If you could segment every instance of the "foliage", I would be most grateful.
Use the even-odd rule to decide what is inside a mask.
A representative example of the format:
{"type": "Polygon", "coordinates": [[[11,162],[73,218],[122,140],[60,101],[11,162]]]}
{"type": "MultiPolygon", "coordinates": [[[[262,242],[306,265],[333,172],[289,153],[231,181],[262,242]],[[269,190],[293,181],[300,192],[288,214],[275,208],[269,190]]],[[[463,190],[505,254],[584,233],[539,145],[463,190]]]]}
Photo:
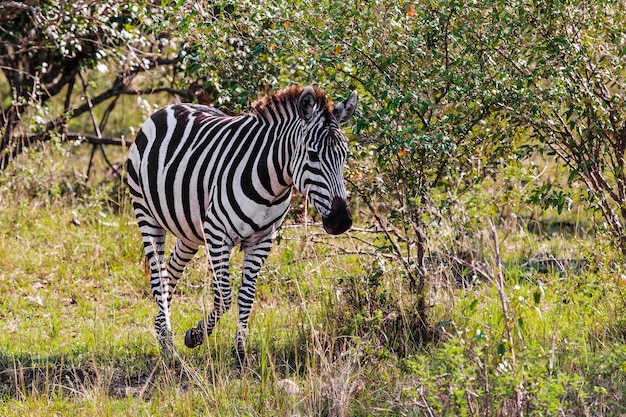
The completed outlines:
{"type": "Polygon", "coordinates": [[[508,120],[524,129],[536,142],[540,151],[557,156],[569,170],[568,184],[546,183],[534,195],[545,204],[562,209],[570,201],[579,199],[601,214],[622,253],[626,255],[626,193],[624,187],[626,179],[626,117],[623,109],[626,104],[626,17],[621,2],[608,0],[597,2],[577,1],[553,2],[540,5],[535,2],[520,1],[487,8],[484,12],[493,27],[482,39],[492,51],[485,69],[513,99],[502,105],[508,120]],[[578,181],[583,186],[579,197],[573,189],[578,181]],[[560,186],[566,189],[545,193],[551,188],[560,186]]]}
{"type": "MultiPolygon", "coordinates": [[[[142,74],[149,72],[161,73],[159,84],[168,79],[163,68],[177,63],[177,53],[171,56],[168,29],[154,24],[164,12],[149,2],[130,3],[123,1],[100,3],[87,0],[64,2],[31,0],[26,2],[1,1],[0,36],[0,67],[7,81],[0,91],[0,104],[2,108],[0,150],[0,170],[5,169],[12,160],[27,148],[55,137],[65,141],[86,141],[96,144],[121,144],[120,140],[106,135],[106,122],[121,95],[139,95],[162,90],[165,85],[146,86],[147,90],[138,90],[132,83],[142,74]],[[70,132],[68,122],[88,113],[91,117],[82,121],[91,129],[82,127],[79,132],[70,132]],[[105,87],[91,84],[93,75],[110,73],[105,87]],[[99,104],[102,108],[100,120],[96,120],[93,110],[99,104]],[[83,91],[76,97],[75,85],[83,91]]],[[[193,96],[189,91],[179,91],[182,95],[193,96]]]]}

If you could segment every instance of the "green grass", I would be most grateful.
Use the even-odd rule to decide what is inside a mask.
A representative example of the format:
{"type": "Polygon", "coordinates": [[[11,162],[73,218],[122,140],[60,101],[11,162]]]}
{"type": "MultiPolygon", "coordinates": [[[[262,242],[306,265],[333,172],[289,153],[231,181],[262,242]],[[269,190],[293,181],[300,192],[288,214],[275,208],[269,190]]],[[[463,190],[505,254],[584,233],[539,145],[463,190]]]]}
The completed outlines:
{"type": "MultiPolygon", "coordinates": [[[[410,300],[400,267],[375,256],[341,255],[339,248],[355,251],[361,249],[359,239],[324,237],[318,229],[286,228],[261,274],[247,342],[251,367],[239,375],[230,354],[236,322],[235,310],[227,313],[205,345],[190,351],[181,343],[185,331],[207,313],[212,298],[203,253],[192,262],[176,293],[172,318],[179,360],[171,362],[163,359],[152,332],[156,310],[145,274],[140,237],[125,194],[108,180],[75,186],[69,174],[46,156],[37,162],[3,174],[0,184],[0,416],[80,415],[85,416],[172,415],[266,416],[527,415],[585,415],[610,416],[626,414],[626,356],[625,281],[619,265],[606,263],[612,256],[611,248],[596,240],[596,235],[536,234],[514,228],[500,230],[505,293],[508,301],[505,316],[497,287],[489,278],[464,287],[455,279],[451,266],[434,265],[429,274],[429,316],[436,340],[416,346],[409,336],[416,325],[410,300]],[[576,272],[540,274],[521,267],[527,257],[546,248],[558,255],[579,253],[594,260],[590,267],[576,272]],[[52,179],[55,185],[41,187],[42,179],[52,179]]],[[[236,249],[233,258],[234,287],[239,286],[241,253],[236,249]]],[[[445,253],[445,240],[433,234],[431,253],[445,253]]],[[[490,242],[485,238],[485,268],[493,275],[490,242]]],[[[377,238],[354,233],[368,242],[377,238]]]]}

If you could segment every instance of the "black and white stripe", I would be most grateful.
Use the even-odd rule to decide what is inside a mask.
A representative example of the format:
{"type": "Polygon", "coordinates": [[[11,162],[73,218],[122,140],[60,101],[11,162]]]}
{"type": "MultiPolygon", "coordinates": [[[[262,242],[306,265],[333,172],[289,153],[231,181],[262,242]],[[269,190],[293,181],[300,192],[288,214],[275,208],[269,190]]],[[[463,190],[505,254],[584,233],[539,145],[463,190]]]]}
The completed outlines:
{"type": "Polygon", "coordinates": [[[281,225],[289,207],[293,187],[306,195],[310,203],[321,213],[325,230],[331,234],[340,234],[350,228],[352,221],[347,205],[343,174],[348,145],[338,127],[352,118],[357,100],[356,91],[347,100],[333,108],[320,89],[291,85],[254,104],[250,114],[231,117],[211,107],[188,104],[173,105],[157,111],[143,125],[129,154],[128,177],[132,202],[141,232],[146,255],[151,269],[151,288],[159,309],[155,322],[157,337],[164,350],[173,351],[173,343],[169,312],[172,295],[185,267],[201,245],[206,245],[213,277],[214,303],[212,312],[185,336],[185,344],[190,347],[198,346],[232,304],[232,297],[228,269],[231,249],[240,243],[244,251],[243,282],[238,296],[239,322],[235,342],[237,358],[241,360],[245,351],[245,338],[259,271],[271,248],[273,231],[281,225]],[[177,236],[176,244],[167,264],[163,258],[166,231],[177,236]]]}

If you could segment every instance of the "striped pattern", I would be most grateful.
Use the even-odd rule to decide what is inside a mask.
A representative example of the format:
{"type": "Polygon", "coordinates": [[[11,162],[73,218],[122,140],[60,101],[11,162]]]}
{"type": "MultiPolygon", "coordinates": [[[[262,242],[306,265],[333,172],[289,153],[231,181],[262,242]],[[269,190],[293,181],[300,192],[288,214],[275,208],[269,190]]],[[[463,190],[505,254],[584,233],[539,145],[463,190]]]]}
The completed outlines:
{"type": "Polygon", "coordinates": [[[323,92],[315,88],[292,85],[254,103],[250,114],[232,117],[210,107],[188,104],[173,105],[157,111],[143,125],[129,153],[128,179],[133,206],[138,222],[151,272],[151,289],[159,310],[155,322],[157,339],[166,351],[174,351],[170,319],[170,306],[174,289],[186,266],[202,244],[207,246],[213,279],[214,305],[208,317],[186,333],[185,344],[190,347],[198,346],[232,304],[229,271],[230,252],[234,246],[241,245],[244,251],[243,280],[238,296],[239,322],[235,342],[236,359],[242,360],[245,350],[245,338],[259,271],[271,248],[273,232],[282,222],[287,212],[294,187],[307,196],[310,203],[321,213],[325,230],[332,234],[340,234],[350,228],[352,221],[346,201],[343,173],[348,145],[338,127],[353,115],[357,100],[355,91],[344,102],[332,108],[323,92]],[[166,231],[176,236],[176,244],[167,264],[163,256],[166,231]]]}

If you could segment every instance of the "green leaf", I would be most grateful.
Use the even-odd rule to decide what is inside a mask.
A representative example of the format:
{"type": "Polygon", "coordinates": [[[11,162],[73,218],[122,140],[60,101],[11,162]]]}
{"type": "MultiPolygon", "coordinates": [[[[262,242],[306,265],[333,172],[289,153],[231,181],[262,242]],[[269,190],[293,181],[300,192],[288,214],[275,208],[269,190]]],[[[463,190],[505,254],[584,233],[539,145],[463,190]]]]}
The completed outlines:
{"type": "Polygon", "coordinates": [[[506,354],[507,346],[507,342],[505,341],[501,341],[503,342],[498,343],[497,348],[497,352],[500,357],[504,356],[506,354]]]}
{"type": "Polygon", "coordinates": [[[475,340],[479,342],[483,340],[484,338],[484,334],[480,328],[478,328],[475,333],[475,340]]]}
{"type": "Polygon", "coordinates": [[[451,320],[444,320],[438,324],[436,328],[439,329],[440,329],[451,323],[451,320]]]}

